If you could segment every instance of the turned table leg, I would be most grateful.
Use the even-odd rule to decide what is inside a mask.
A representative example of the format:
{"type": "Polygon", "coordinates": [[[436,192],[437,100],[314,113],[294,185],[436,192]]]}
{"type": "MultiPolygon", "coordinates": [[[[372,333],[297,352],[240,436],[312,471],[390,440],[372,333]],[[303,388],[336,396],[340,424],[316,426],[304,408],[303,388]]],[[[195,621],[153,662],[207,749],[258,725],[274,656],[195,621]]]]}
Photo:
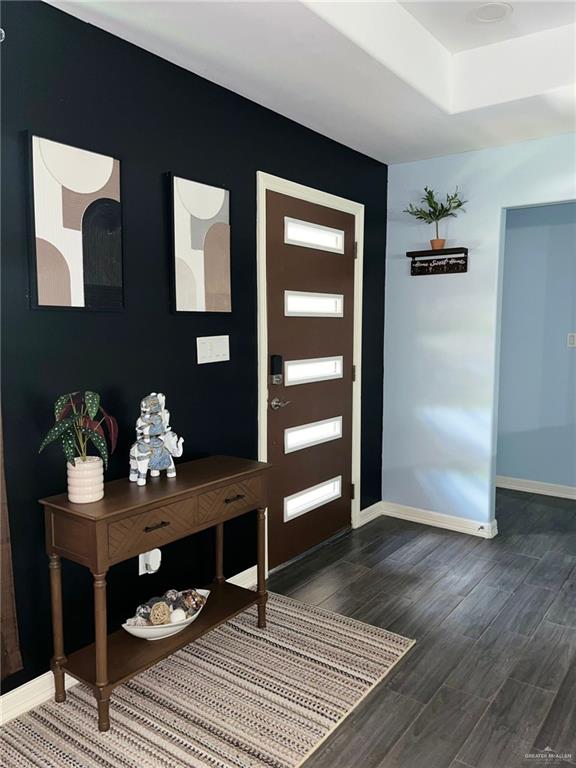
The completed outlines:
{"type": "Polygon", "coordinates": [[[257,559],[257,584],[258,606],[258,627],[262,628],[266,628],[266,603],[268,598],[266,588],[265,564],[266,534],[266,512],[265,508],[259,508],[257,511],[258,516],[257,521],[257,548],[258,552],[257,559]]]}
{"type": "Polygon", "coordinates": [[[106,588],[106,572],[99,574],[93,573],[95,626],[95,663],[96,667],[95,684],[98,689],[96,695],[98,707],[98,725],[99,731],[106,731],[110,728],[109,713],[108,671],[107,654],[107,611],[106,588]]]}
{"type": "Polygon", "coordinates": [[[216,526],[216,582],[220,583],[224,582],[223,557],[224,526],[222,522],[216,526]]]}
{"type": "Polygon", "coordinates": [[[54,677],[56,702],[64,702],[66,697],[63,665],[67,662],[64,653],[63,623],[61,568],[61,558],[53,553],[49,558],[52,626],[53,636],[53,649],[52,668],[54,677]]]}

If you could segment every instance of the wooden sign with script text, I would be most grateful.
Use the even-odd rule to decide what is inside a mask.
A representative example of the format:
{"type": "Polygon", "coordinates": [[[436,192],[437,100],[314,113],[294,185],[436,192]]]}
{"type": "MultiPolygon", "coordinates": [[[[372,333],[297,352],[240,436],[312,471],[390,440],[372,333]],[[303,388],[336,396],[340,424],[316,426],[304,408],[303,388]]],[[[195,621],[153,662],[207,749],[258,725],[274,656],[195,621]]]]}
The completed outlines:
{"type": "Polygon", "coordinates": [[[453,257],[444,257],[425,259],[412,259],[411,266],[411,275],[428,275],[439,274],[462,273],[467,272],[468,260],[468,255],[461,255],[453,257]]]}

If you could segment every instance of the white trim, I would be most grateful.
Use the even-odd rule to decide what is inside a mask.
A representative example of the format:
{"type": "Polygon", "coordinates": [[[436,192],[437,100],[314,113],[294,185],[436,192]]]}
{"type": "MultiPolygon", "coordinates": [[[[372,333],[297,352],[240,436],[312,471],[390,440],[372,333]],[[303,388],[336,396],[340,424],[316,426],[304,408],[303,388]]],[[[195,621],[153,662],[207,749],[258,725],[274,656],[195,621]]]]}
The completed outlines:
{"type": "Polygon", "coordinates": [[[376,502],[376,503],[359,511],[353,522],[352,527],[355,529],[359,528],[375,519],[383,514],[381,506],[382,502],[376,502]]]}
{"type": "Polygon", "coordinates": [[[266,293],[266,191],[273,191],[349,213],[355,216],[355,239],[356,245],[354,300],[354,337],[353,358],[356,374],[353,384],[352,447],[352,482],[355,487],[355,497],[351,503],[351,525],[356,528],[360,513],[361,419],[362,353],[362,307],[363,285],[364,221],[364,205],[259,171],[257,175],[257,273],[258,295],[258,455],[260,461],[267,461],[268,376],[267,312],[266,293]]]}
{"type": "MultiPolygon", "coordinates": [[[[0,725],[4,725],[11,720],[48,701],[54,697],[54,680],[53,673],[49,671],[35,678],[11,691],[0,696],[0,725]]],[[[65,686],[67,690],[77,684],[77,680],[65,674],[65,686]]]]}
{"type": "Polygon", "coordinates": [[[528,493],[544,495],[576,500],[576,486],[553,484],[544,482],[496,475],[496,486],[502,488],[513,490],[523,491],[528,493]]]}
{"type": "Polygon", "coordinates": [[[227,579],[227,582],[247,589],[251,589],[255,587],[257,583],[257,566],[255,565],[227,579]]]}
{"type": "Polygon", "coordinates": [[[486,538],[494,538],[497,534],[497,523],[496,519],[489,521],[478,521],[422,509],[386,501],[380,501],[381,514],[414,522],[486,538]]]}

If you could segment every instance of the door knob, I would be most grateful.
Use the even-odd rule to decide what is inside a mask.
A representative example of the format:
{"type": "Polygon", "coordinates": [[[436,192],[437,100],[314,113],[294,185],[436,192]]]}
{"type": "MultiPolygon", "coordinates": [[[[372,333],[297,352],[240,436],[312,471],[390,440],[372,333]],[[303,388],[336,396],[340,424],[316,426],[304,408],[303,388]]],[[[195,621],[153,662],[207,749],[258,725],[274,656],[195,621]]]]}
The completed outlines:
{"type": "Polygon", "coordinates": [[[280,400],[277,396],[270,401],[270,406],[273,410],[277,410],[285,407],[291,403],[291,401],[286,401],[280,400]]]}

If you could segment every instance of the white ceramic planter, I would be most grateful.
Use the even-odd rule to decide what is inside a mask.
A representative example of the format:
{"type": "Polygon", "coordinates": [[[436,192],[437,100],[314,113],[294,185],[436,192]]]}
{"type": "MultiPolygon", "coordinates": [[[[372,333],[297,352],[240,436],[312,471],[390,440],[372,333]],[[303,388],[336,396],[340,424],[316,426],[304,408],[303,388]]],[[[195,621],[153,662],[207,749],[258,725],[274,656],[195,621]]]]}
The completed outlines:
{"type": "Polygon", "coordinates": [[[83,460],[78,456],[73,464],[67,461],[68,496],[69,500],[74,503],[88,503],[100,500],[104,495],[103,460],[99,457],[90,456],[83,460]]]}

